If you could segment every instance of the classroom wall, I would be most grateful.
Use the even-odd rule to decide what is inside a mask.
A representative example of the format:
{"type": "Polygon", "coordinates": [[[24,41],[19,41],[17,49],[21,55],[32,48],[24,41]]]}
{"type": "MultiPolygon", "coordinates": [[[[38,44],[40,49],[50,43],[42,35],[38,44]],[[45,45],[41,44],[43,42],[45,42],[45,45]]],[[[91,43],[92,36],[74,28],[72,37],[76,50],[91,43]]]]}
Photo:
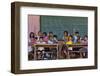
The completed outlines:
{"type": "Polygon", "coordinates": [[[28,15],[28,34],[31,32],[38,33],[38,32],[40,29],[40,16],[30,15],[28,15]]]}

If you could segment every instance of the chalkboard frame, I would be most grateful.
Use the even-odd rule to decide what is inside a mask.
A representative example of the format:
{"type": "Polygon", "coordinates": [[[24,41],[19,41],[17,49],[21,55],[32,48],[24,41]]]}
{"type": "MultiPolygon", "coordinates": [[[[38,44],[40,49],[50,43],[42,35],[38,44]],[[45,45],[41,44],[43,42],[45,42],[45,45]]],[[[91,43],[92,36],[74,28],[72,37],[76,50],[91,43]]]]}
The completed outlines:
{"type": "Polygon", "coordinates": [[[15,2],[11,3],[11,72],[17,74],[33,73],[50,72],[66,71],[81,70],[97,69],[98,64],[97,63],[97,32],[98,34],[97,27],[97,7],[92,6],[88,6],[74,5],[67,5],[55,4],[39,3],[23,2],[15,2]],[[94,65],[85,66],[81,67],[82,66],[78,67],[77,66],[73,67],[67,67],[55,68],[39,69],[30,70],[30,69],[25,70],[21,70],[20,67],[20,8],[21,6],[34,7],[47,7],[52,8],[56,8],[60,9],[58,8],[67,9],[73,9],[88,10],[93,10],[95,13],[95,20],[94,18],[95,25],[94,23],[95,27],[94,30],[95,28],[94,34],[95,32],[95,38],[94,36],[95,40],[93,41],[95,41],[94,45],[95,47],[94,51],[95,50],[94,56],[95,55],[94,61],[94,65]]]}

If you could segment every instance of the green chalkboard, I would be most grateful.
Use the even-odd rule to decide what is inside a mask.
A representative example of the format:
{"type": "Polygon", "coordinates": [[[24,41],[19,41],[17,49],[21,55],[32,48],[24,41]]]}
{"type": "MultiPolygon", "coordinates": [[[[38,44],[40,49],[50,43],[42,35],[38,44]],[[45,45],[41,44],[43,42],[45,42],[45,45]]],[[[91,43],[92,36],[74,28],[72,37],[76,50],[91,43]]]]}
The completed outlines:
{"type": "Polygon", "coordinates": [[[57,35],[59,39],[62,39],[63,35],[63,32],[66,31],[67,31],[71,34],[76,31],[78,31],[79,32],[81,36],[87,35],[88,31],[88,18],[86,17],[76,17],[62,16],[41,16],[40,19],[40,23],[41,31],[44,32],[48,32],[46,33],[51,32],[52,32],[56,35],[57,35]]]}

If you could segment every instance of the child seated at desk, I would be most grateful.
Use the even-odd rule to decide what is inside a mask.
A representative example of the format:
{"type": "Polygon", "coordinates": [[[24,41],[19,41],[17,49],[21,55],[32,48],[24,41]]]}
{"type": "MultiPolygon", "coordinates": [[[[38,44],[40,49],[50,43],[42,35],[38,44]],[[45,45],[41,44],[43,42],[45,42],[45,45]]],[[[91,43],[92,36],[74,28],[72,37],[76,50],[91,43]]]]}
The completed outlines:
{"type": "Polygon", "coordinates": [[[35,37],[35,33],[31,32],[30,31],[28,42],[28,59],[30,60],[34,59],[34,48],[33,50],[32,45],[36,43],[35,37]]]}
{"type": "Polygon", "coordinates": [[[30,32],[28,43],[28,50],[29,52],[33,51],[32,46],[32,45],[36,43],[35,34],[32,32],[30,32]]]}
{"type": "Polygon", "coordinates": [[[81,37],[79,36],[77,36],[77,44],[81,44],[81,37]]]}
{"type": "Polygon", "coordinates": [[[53,44],[54,42],[53,41],[53,37],[51,36],[49,36],[48,44],[53,44]]]}
{"type": "Polygon", "coordinates": [[[57,36],[55,35],[51,36],[53,35],[49,35],[48,44],[54,44],[58,43],[57,36]]]}
{"type": "Polygon", "coordinates": [[[86,45],[88,45],[88,38],[86,34],[81,40],[81,42],[79,43],[86,45]]]}
{"type": "Polygon", "coordinates": [[[29,42],[29,46],[30,46],[35,43],[36,43],[36,41],[35,34],[32,32],[31,32],[29,37],[29,41],[27,42],[29,42]]]}
{"type": "Polygon", "coordinates": [[[37,41],[39,41],[40,37],[43,37],[43,35],[41,31],[39,31],[38,34],[37,33],[35,37],[37,38],[37,41]]]}
{"type": "Polygon", "coordinates": [[[49,32],[48,37],[52,37],[53,39],[53,32],[49,32]]]}
{"type": "Polygon", "coordinates": [[[80,43],[79,38],[80,40],[80,36],[78,31],[74,33],[73,36],[73,42],[74,44],[79,43],[80,43]]]}
{"type": "Polygon", "coordinates": [[[43,42],[44,40],[47,44],[48,42],[48,37],[46,32],[43,32],[43,42]]]}
{"type": "Polygon", "coordinates": [[[63,40],[66,41],[67,41],[69,35],[68,31],[64,31],[64,33],[63,40]]]}
{"type": "Polygon", "coordinates": [[[88,36],[86,34],[84,37],[84,43],[88,45],[88,36]]]}
{"type": "Polygon", "coordinates": [[[72,37],[70,35],[68,38],[68,41],[66,41],[66,44],[73,44],[72,37]]]}
{"type": "MultiPolygon", "coordinates": [[[[68,40],[66,43],[68,45],[73,44],[72,39],[71,35],[70,37],[69,35],[68,40]]],[[[72,47],[68,47],[68,50],[72,50],[72,47]]]]}
{"type": "MultiPolygon", "coordinates": [[[[79,50],[81,51],[85,51],[83,53],[83,57],[87,57],[88,50],[88,46],[84,46],[84,47],[79,50]]],[[[84,37],[84,38],[81,39],[81,44],[86,45],[88,45],[88,38],[86,34],[84,37]]]]}
{"type": "Polygon", "coordinates": [[[47,42],[43,41],[43,37],[41,37],[38,39],[40,40],[35,43],[40,44],[47,44],[45,43],[47,42]]]}
{"type": "Polygon", "coordinates": [[[57,35],[54,35],[53,37],[53,41],[54,45],[56,43],[58,43],[57,35]]]}

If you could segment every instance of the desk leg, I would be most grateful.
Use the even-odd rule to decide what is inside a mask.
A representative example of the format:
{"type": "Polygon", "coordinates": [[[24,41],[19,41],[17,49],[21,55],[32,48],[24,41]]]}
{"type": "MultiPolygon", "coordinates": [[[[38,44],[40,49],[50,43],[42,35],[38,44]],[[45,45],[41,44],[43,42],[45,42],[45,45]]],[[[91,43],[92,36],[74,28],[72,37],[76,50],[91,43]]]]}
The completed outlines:
{"type": "Polygon", "coordinates": [[[68,50],[67,54],[67,58],[70,59],[70,51],[68,50]]]}
{"type": "Polygon", "coordinates": [[[59,51],[58,44],[56,48],[57,50],[57,59],[59,59],[59,51]]]}
{"type": "Polygon", "coordinates": [[[84,57],[82,56],[82,52],[80,50],[80,58],[84,57]]]}
{"type": "Polygon", "coordinates": [[[34,49],[35,47],[34,54],[34,60],[36,60],[36,50],[37,50],[35,45],[34,49]]]}

